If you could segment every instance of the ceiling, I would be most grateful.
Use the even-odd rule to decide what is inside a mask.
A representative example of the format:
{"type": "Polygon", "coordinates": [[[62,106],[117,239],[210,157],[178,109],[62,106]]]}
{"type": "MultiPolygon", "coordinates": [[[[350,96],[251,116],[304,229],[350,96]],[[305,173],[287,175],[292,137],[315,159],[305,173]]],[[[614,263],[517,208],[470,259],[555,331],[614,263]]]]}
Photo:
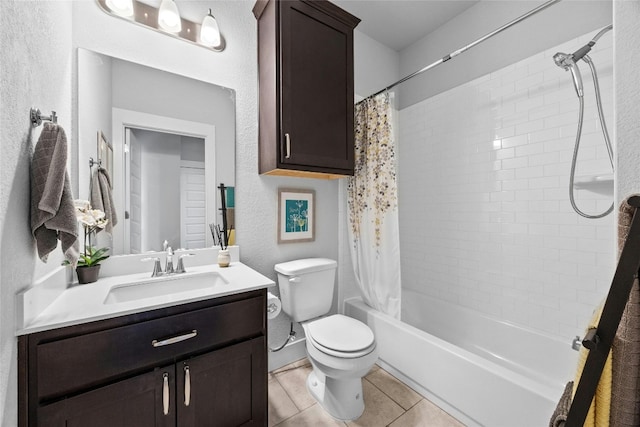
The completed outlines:
{"type": "MultiPolygon", "coordinates": [[[[480,0],[330,0],[362,20],[356,29],[377,41],[395,50],[400,51],[438,28],[457,15],[476,4],[480,0]]],[[[215,16],[215,1],[209,0],[176,0],[182,17],[198,22],[205,16],[208,7],[212,7],[215,16]]],[[[159,7],[161,0],[137,0],[155,7],[159,7]]]]}
{"type": "Polygon", "coordinates": [[[480,0],[331,0],[336,4],[362,20],[357,29],[377,41],[395,50],[400,51],[432,32],[457,15],[476,4],[480,0]]]}

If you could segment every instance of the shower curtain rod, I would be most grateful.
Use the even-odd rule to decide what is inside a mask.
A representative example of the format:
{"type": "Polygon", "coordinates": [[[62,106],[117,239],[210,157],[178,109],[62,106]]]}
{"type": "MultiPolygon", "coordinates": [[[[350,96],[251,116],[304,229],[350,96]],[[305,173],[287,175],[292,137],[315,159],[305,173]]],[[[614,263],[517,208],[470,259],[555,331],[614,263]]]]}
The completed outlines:
{"type": "Polygon", "coordinates": [[[516,24],[563,0],[550,0],[515,19],[469,44],[449,54],[429,65],[405,77],[360,101],[361,102],[365,100],[376,96],[387,91],[392,88],[445,62],[492,37],[516,24]]]}

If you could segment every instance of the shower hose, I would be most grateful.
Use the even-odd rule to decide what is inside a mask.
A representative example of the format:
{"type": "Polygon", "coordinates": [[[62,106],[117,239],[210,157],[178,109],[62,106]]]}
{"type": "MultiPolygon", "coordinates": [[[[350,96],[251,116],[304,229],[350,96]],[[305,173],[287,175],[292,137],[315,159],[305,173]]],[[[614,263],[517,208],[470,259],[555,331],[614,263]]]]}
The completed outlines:
{"type": "MultiPolygon", "coordinates": [[[[580,210],[576,204],[574,196],[574,184],[576,164],[582,132],[584,113],[584,97],[578,96],[580,105],[578,125],[571,166],[569,189],[570,202],[575,212],[581,216],[590,219],[596,219],[604,217],[613,211],[614,206],[613,201],[609,208],[604,212],[599,214],[593,215],[588,214],[580,210]]],[[[596,69],[590,57],[586,54],[582,59],[589,65],[593,79],[599,118],[612,170],[614,172],[613,151],[603,113],[600,91],[596,69]]]]}

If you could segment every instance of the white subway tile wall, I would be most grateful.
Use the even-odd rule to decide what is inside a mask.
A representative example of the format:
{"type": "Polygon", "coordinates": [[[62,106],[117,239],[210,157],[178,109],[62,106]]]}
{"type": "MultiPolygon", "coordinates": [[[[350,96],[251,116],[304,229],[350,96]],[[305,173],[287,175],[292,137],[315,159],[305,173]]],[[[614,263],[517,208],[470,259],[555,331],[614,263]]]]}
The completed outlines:
{"type": "MultiPolygon", "coordinates": [[[[606,295],[616,263],[614,215],[596,220],[582,218],[571,209],[568,193],[570,168],[577,126],[579,105],[570,74],[555,65],[552,57],[557,52],[572,52],[592,39],[593,32],[399,111],[398,174],[403,288],[411,289],[568,340],[582,332],[594,309],[606,295]]],[[[585,91],[584,123],[576,176],[603,175],[611,171],[598,117],[592,80],[587,63],[580,62],[585,91]]],[[[590,55],[597,68],[605,116],[611,132],[613,128],[612,37],[608,34],[600,39],[590,55]]],[[[596,187],[596,191],[576,190],[576,201],[583,211],[594,213],[606,210],[612,202],[612,194],[596,187]]],[[[456,67],[454,59],[443,67],[456,67]]]]}

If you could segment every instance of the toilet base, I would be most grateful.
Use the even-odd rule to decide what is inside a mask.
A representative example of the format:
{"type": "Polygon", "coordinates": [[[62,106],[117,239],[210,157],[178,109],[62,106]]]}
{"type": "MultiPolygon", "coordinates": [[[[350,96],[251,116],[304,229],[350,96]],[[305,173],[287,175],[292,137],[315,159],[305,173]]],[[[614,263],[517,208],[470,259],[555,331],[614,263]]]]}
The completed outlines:
{"type": "Polygon", "coordinates": [[[323,374],[316,374],[316,368],[307,377],[307,387],[310,393],[331,416],[341,421],[349,421],[354,420],[360,417],[364,410],[364,399],[362,389],[362,378],[350,378],[338,379],[324,376],[323,374]]]}

